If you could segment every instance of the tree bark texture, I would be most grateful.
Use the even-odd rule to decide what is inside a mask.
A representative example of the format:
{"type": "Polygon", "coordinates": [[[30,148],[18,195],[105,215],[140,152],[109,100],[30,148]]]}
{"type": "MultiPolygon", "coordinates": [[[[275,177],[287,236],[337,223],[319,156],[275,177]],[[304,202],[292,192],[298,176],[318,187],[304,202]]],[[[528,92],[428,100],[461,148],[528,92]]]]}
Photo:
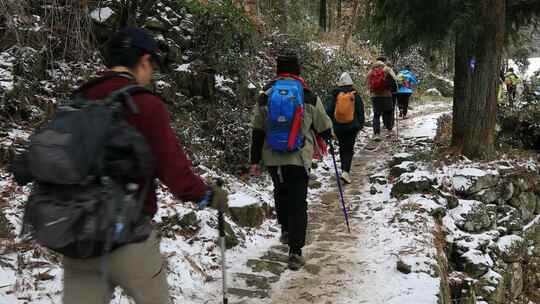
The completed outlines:
{"type": "Polygon", "coordinates": [[[320,0],[319,15],[319,25],[321,29],[321,31],[326,32],[327,30],[327,1],[325,0],[320,0]]]}
{"type": "Polygon", "coordinates": [[[288,29],[288,14],[289,16],[288,9],[288,1],[286,0],[279,0],[278,3],[278,12],[281,18],[280,19],[279,27],[281,33],[287,33],[288,29]]]}
{"type": "Polygon", "coordinates": [[[354,1],[353,6],[353,11],[351,19],[347,29],[346,29],[341,47],[342,51],[345,51],[347,48],[353,32],[355,31],[356,26],[360,8],[359,4],[360,0],[352,0],[354,1]]]}
{"type": "Polygon", "coordinates": [[[479,3],[478,22],[478,33],[470,33],[463,31],[457,34],[455,49],[455,82],[453,131],[452,144],[456,147],[460,148],[464,155],[471,158],[486,158],[494,153],[494,133],[496,121],[496,114],[497,100],[496,91],[502,52],[504,44],[505,24],[505,0],[484,0],[479,3]],[[475,61],[474,67],[471,66],[471,60],[475,61]]]}

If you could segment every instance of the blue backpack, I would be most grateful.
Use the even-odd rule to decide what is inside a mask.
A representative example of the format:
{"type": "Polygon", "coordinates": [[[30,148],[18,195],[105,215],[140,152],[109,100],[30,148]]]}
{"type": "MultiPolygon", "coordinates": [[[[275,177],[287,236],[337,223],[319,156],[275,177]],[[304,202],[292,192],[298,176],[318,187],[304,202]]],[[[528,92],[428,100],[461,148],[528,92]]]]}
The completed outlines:
{"type": "Polygon", "coordinates": [[[301,148],[304,140],[301,129],[301,126],[304,113],[304,89],[302,84],[299,80],[285,79],[279,79],[273,86],[269,95],[267,125],[268,123],[267,142],[273,150],[283,152],[293,152],[301,148]]]}

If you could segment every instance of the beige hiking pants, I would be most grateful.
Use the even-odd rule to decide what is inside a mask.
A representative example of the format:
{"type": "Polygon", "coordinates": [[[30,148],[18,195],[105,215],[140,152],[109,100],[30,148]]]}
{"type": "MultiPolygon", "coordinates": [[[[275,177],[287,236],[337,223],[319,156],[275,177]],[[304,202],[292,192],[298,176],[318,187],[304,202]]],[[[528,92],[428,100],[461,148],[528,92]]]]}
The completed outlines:
{"type": "Polygon", "coordinates": [[[108,259],[108,282],[104,281],[104,277],[101,270],[103,262],[102,258],[80,259],[64,258],[64,287],[63,304],[109,304],[115,287],[119,286],[130,296],[134,299],[136,304],[170,304],[170,298],[166,276],[166,263],[159,250],[159,239],[154,231],[145,242],[126,245],[112,252],[108,259]]]}

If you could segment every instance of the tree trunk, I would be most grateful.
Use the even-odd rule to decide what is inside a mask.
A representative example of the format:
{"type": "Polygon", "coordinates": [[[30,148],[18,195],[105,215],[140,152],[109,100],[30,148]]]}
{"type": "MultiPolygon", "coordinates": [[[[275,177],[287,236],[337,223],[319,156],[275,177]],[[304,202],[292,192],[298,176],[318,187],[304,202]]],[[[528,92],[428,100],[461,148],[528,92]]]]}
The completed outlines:
{"type": "Polygon", "coordinates": [[[331,32],[335,29],[335,25],[334,10],[336,0],[327,0],[327,16],[328,20],[327,24],[328,24],[327,29],[330,33],[331,32]]]}
{"type": "Polygon", "coordinates": [[[341,47],[342,51],[345,51],[348,46],[350,40],[353,32],[355,31],[360,8],[359,4],[360,0],[354,0],[353,7],[353,13],[348,27],[344,35],[343,43],[342,43],[341,47]]]}
{"type": "Polygon", "coordinates": [[[504,43],[505,25],[505,0],[484,0],[479,3],[479,14],[478,19],[479,30],[477,34],[464,31],[458,34],[456,41],[455,58],[455,82],[453,132],[452,144],[461,149],[464,155],[471,158],[482,158],[491,156],[494,151],[494,134],[496,119],[497,96],[496,92],[502,51],[504,43]],[[471,66],[471,60],[475,61],[474,67],[471,66]]]}
{"type": "MultiPolygon", "coordinates": [[[[338,23],[341,21],[342,15],[342,0],[337,0],[337,15],[338,23]]],[[[342,24],[337,24],[339,25],[337,26],[341,25],[342,24]]]]}
{"type": "Polygon", "coordinates": [[[322,32],[326,32],[327,30],[327,1],[325,0],[320,0],[319,15],[319,25],[321,29],[322,32]]]}
{"type": "Polygon", "coordinates": [[[146,1],[145,1],[141,8],[141,12],[139,18],[139,24],[144,24],[148,15],[153,7],[157,1],[158,0],[148,0],[146,1]]]}
{"type": "Polygon", "coordinates": [[[278,3],[278,12],[281,18],[280,17],[279,29],[280,27],[280,32],[285,34],[288,30],[288,1],[286,0],[279,0],[278,3]]]}

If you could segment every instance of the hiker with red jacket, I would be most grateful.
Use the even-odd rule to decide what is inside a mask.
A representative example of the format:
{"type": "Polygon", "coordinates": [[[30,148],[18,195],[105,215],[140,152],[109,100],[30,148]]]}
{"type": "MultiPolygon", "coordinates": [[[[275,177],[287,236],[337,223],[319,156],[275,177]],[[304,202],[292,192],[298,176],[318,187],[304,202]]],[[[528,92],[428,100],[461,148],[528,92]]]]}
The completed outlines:
{"type": "Polygon", "coordinates": [[[352,79],[348,72],[344,72],[341,76],[338,82],[338,87],[332,93],[331,99],[328,103],[327,110],[327,114],[333,119],[333,128],[339,143],[339,149],[342,173],[340,178],[349,185],[352,181],[350,176],[350,172],[356,139],[359,131],[363,129],[365,121],[364,105],[361,97],[357,90],[354,88],[352,79]]]}
{"type": "Polygon", "coordinates": [[[251,174],[257,176],[261,174],[261,166],[267,167],[273,180],[275,205],[278,219],[282,232],[280,240],[283,244],[289,244],[289,253],[288,268],[295,271],[300,269],[305,263],[302,252],[306,239],[307,219],[307,196],[309,176],[314,148],[314,133],[320,134],[327,142],[332,138],[332,122],[326,114],[324,107],[321,101],[310,89],[304,79],[300,77],[301,67],[299,60],[294,51],[282,50],[277,57],[277,77],[265,86],[254,109],[252,120],[251,169],[251,174]]]}
{"type": "MultiPolygon", "coordinates": [[[[129,243],[114,249],[107,257],[107,269],[103,269],[103,259],[99,257],[81,259],[64,257],[64,304],[86,304],[109,303],[116,286],[120,287],[139,304],[169,304],[170,300],[167,279],[167,264],[160,252],[160,242],[156,232],[151,232],[147,238],[138,242],[129,243]]],[[[226,205],[226,194],[216,186],[209,186],[193,172],[192,166],[170,124],[169,112],[161,98],[149,92],[140,92],[132,96],[133,102],[138,109],[138,114],[129,114],[126,119],[146,140],[155,159],[156,165],[155,176],[178,198],[185,201],[199,202],[200,208],[210,203],[226,205]]],[[[157,42],[145,30],[138,28],[126,28],[113,36],[108,47],[109,70],[100,77],[82,86],[77,92],[89,100],[102,100],[115,91],[129,85],[145,86],[151,83],[153,75],[160,65],[157,42]]],[[[150,222],[157,210],[156,184],[152,181],[145,201],[144,210],[146,221],[150,222]]]]}
{"type": "Polygon", "coordinates": [[[389,131],[393,130],[394,122],[394,111],[395,107],[393,93],[397,91],[397,77],[391,68],[386,65],[386,58],[382,56],[377,58],[377,60],[373,65],[371,70],[368,75],[368,83],[373,109],[373,127],[375,140],[380,140],[381,127],[380,122],[382,116],[384,127],[389,131]]]}

